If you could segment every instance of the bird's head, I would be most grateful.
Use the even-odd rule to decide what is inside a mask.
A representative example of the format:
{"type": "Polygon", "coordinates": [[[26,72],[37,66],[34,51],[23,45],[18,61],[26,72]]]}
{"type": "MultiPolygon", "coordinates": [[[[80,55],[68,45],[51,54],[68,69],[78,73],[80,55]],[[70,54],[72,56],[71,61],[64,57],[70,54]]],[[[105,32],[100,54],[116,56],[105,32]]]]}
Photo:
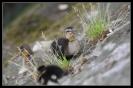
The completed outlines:
{"type": "Polygon", "coordinates": [[[76,40],[75,39],[75,30],[74,32],[73,27],[67,27],[65,30],[65,37],[70,41],[76,40]]]}

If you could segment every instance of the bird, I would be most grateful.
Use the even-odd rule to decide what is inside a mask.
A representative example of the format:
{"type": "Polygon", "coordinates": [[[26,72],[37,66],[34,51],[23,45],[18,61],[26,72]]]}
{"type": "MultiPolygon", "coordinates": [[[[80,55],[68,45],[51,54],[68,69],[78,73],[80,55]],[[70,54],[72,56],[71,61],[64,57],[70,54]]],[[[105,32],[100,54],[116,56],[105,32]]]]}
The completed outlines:
{"type": "Polygon", "coordinates": [[[66,75],[67,75],[63,70],[63,68],[62,70],[59,66],[55,65],[51,65],[53,64],[49,65],[46,65],[48,66],[42,65],[37,68],[37,70],[39,75],[38,80],[38,82],[42,84],[43,85],[47,85],[48,81],[53,81],[51,82],[59,83],[58,80],[59,79],[66,75]],[[42,81],[43,81],[43,82],[42,83],[42,81]]]}
{"type": "Polygon", "coordinates": [[[78,40],[79,39],[76,39],[74,28],[72,26],[68,26],[70,27],[65,28],[64,33],[65,31],[65,36],[63,37],[61,37],[55,40],[51,43],[51,49],[53,52],[57,57],[57,58],[61,57],[61,59],[65,56],[67,60],[69,60],[73,58],[73,57],[77,55],[80,49],[80,44],[78,40]]]}

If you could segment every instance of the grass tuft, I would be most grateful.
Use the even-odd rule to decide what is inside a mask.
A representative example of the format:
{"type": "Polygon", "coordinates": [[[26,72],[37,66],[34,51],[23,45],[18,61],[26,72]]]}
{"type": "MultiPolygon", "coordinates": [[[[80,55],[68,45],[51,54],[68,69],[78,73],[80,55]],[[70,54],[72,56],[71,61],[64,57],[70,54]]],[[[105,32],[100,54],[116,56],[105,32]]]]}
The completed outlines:
{"type": "Polygon", "coordinates": [[[105,30],[106,28],[107,23],[105,19],[100,18],[96,17],[97,18],[93,18],[92,20],[88,25],[86,33],[87,37],[91,38],[90,39],[90,40],[94,40],[100,37],[105,30]]]}
{"type": "Polygon", "coordinates": [[[67,60],[65,56],[62,57],[64,58],[59,58],[57,61],[57,65],[63,69],[66,70],[68,70],[70,66],[70,61],[67,60]],[[63,60],[62,61],[62,59],[63,59],[63,60]]]}

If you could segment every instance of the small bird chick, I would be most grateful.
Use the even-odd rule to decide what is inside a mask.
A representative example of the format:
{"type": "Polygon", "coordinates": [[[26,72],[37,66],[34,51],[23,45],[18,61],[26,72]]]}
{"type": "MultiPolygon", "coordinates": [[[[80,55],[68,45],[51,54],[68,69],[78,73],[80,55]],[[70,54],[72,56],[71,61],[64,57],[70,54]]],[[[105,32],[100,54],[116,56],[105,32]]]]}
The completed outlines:
{"type": "Polygon", "coordinates": [[[37,70],[38,71],[40,75],[38,79],[38,82],[44,84],[42,85],[47,85],[48,81],[52,81],[53,82],[58,83],[58,79],[59,79],[65,75],[66,75],[64,71],[59,67],[55,65],[50,65],[46,66],[42,65],[43,66],[39,66],[37,70]],[[42,81],[43,81],[43,82],[42,83],[42,81]]]}
{"type": "Polygon", "coordinates": [[[57,58],[60,57],[65,56],[67,60],[69,60],[73,58],[73,57],[77,55],[80,49],[80,44],[78,40],[76,39],[75,34],[75,30],[74,32],[73,27],[67,27],[65,30],[65,37],[58,38],[58,39],[53,41],[51,45],[51,48],[53,52],[57,57],[57,58]]]}

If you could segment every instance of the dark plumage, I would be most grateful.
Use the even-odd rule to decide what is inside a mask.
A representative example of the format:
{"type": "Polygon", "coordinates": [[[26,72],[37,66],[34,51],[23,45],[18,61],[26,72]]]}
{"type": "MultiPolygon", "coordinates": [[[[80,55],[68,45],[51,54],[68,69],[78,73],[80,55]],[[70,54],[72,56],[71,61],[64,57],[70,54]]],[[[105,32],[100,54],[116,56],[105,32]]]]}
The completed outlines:
{"type": "Polygon", "coordinates": [[[71,27],[66,27],[65,30],[65,32],[74,32],[73,27],[69,26],[71,27]]]}
{"type": "Polygon", "coordinates": [[[57,58],[61,57],[62,59],[62,56],[65,56],[67,60],[71,60],[69,59],[73,57],[73,55],[65,55],[65,53],[68,47],[69,41],[68,39],[64,38],[60,38],[52,42],[51,47],[51,48],[53,52],[57,57],[57,58]]]}
{"type": "Polygon", "coordinates": [[[49,65],[45,67],[43,64],[42,66],[38,67],[37,71],[38,69],[38,71],[41,75],[39,77],[38,82],[42,83],[41,82],[41,80],[45,81],[43,83],[43,85],[47,85],[48,81],[51,80],[53,82],[58,83],[58,79],[59,79],[64,75],[65,75],[63,70],[59,67],[55,65],[49,65]],[[57,77],[54,79],[52,77],[53,75],[57,77]]]}

